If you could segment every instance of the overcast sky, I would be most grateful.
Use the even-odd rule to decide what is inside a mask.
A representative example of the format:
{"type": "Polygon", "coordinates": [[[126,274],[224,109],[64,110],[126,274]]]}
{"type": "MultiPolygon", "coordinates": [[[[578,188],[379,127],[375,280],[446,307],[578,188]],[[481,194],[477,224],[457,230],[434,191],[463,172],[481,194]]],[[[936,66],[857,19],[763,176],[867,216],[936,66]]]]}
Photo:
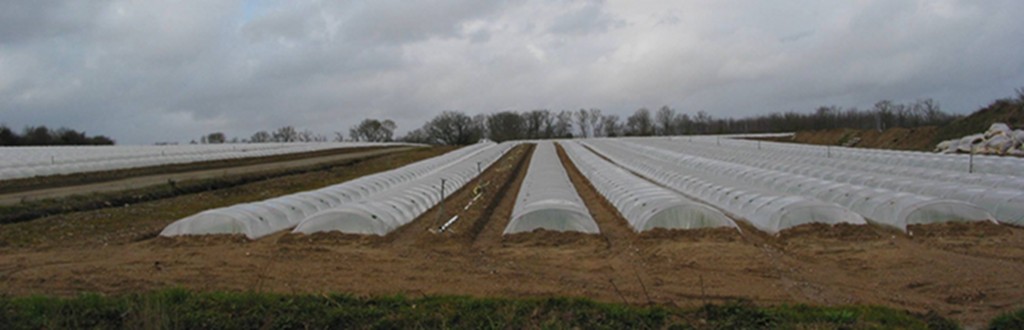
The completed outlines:
{"type": "Polygon", "coordinates": [[[624,117],[639,107],[669,106],[692,114],[702,109],[719,118],[791,110],[807,112],[820,105],[869,107],[881,98],[902,102],[933,97],[946,111],[968,113],[1024,85],[1024,0],[951,1],[870,0],[742,1],[736,0],[640,1],[294,1],[157,1],[5,0],[0,3],[0,122],[18,129],[26,125],[65,126],[115,138],[121,144],[148,144],[160,141],[186,142],[215,130],[244,139],[256,131],[290,125],[328,135],[347,129],[365,117],[395,119],[402,134],[446,109],[474,114],[510,110],[599,108],[624,117]]]}

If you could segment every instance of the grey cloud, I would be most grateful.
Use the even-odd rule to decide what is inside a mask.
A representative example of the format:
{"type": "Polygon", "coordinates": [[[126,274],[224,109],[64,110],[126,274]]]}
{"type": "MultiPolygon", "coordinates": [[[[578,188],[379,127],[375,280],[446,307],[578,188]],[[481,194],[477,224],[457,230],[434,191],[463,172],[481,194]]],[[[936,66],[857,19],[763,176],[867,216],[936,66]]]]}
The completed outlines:
{"type": "Polygon", "coordinates": [[[39,1],[8,1],[0,2],[0,46],[15,44],[35,40],[41,38],[50,38],[73,34],[88,28],[91,24],[91,16],[95,15],[100,8],[99,4],[88,1],[75,1],[41,0],[39,1]]]}
{"type": "Polygon", "coordinates": [[[569,12],[555,19],[548,30],[552,33],[557,34],[577,34],[602,33],[610,29],[623,26],[625,23],[612,17],[607,13],[603,9],[599,3],[588,3],[579,8],[569,12]]]}
{"type": "Polygon", "coordinates": [[[115,137],[122,143],[187,141],[214,130],[240,137],[286,125],[327,134],[346,130],[364,117],[394,118],[401,132],[412,130],[444,109],[483,113],[499,110],[602,108],[608,113],[625,115],[639,107],[668,105],[690,113],[703,109],[717,116],[738,116],[774,111],[807,111],[824,104],[865,107],[881,99],[935,98],[947,110],[965,112],[1012,92],[1024,82],[1024,45],[1018,42],[1024,3],[1013,0],[977,2],[946,1],[796,2],[782,4],[757,1],[663,2],[438,1],[434,2],[363,1],[340,2],[136,1],[88,2],[70,1],[12,1],[0,5],[0,122],[13,126],[34,125],[66,126],[115,137]]]}

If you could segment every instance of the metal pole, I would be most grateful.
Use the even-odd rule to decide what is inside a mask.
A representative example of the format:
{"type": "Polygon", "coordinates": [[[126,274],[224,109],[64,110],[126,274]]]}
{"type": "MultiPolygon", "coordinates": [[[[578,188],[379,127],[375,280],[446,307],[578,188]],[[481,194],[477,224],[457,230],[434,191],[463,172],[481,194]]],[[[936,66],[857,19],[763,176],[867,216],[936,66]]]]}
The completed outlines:
{"type": "Polygon", "coordinates": [[[478,176],[482,174],[481,169],[481,162],[477,162],[478,176]]]}
{"type": "Polygon", "coordinates": [[[437,222],[439,223],[443,220],[444,212],[444,206],[445,194],[444,190],[445,186],[445,179],[441,178],[441,185],[440,190],[441,194],[440,207],[438,215],[438,218],[437,222]]]}
{"type": "Polygon", "coordinates": [[[759,140],[758,139],[757,144],[758,150],[761,150],[761,141],[759,140]]]}
{"type": "Polygon", "coordinates": [[[831,146],[827,146],[827,158],[831,158],[831,146]]]}
{"type": "Polygon", "coordinates": [[[973,160],[975,152],[975,148],[976,147],[972,146],[969,158],[969,173],[973,173],[973,160]]]}

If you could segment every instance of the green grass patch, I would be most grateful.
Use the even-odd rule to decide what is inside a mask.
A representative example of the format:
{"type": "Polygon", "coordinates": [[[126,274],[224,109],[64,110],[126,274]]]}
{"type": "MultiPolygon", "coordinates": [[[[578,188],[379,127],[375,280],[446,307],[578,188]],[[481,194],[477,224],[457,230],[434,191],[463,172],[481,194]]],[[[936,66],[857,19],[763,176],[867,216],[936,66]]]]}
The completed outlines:
{"type": "Polygon", "coordinates": [[[989,329],[1024,329],[1024,308],[1016,311],[1003,314],[999,316],[992,320],[989,326],[989,329]]]}
{"type": "Polygon", "coordinates": [[[881,328],[920,329],[956,327],[952,322],[939,318],[942,322],[936,324],[935,316],[918,315],[881,307],[864,306],[836,307],[789,306],[761,307],[742,301],[692,308],[680,308],[665,306],[637,306],[601,303],[579,298],[546,298],[516,299],[439,296],[416,298],[397,296],[363,298],[346,295],[290,295],[244,292],[221,292],[203,293],[177,289],[117,296],[86,294],[71,298],[35,297],[0,297],[0,323],[7,329],[74,328],[153,328],[186,329],[257,328],[268,329],[317,328],[431,328],[502,329],[543,328],[631,329],[756,329],[773,328],[858,329],[881,328]]]}

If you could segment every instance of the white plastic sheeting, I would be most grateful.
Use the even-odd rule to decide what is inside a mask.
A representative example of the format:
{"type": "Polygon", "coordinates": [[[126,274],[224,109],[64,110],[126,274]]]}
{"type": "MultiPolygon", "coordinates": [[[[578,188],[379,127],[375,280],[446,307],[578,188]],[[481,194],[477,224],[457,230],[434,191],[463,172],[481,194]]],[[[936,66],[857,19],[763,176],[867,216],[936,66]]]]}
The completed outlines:
{"type": "Polygon", "coordinates": [[[584,143],[599,153],[627,169],[694,199],[714,206],[747,221],[760,230],[773,234],[786,229],[805,224],[815,223],[832,224],[846,223],[853,224],[866,224],[863,217],[835,203],[821,201],[813,198],[785,193],[777,190],[760,188],[744,181],[696,170],[685,161],[656,150],[620,140],[602,140],[588,140],[584,143]]]}
{"type": "Polygon", "coordinates": [[[733,221],[721,212],[707,205],[693,201],[677,193],[647,181],[597,156],[574,141],[561,142],[568,156],[599,193],[614,206],[636,232],[642,232],[656,228],[677,229],[689,229],[719,227],[737,227],[733,221]]]}
{"type": "Polygon", "coordinates": [[[512,213],[511,220],[505,229],[503,234],[511,234],[543,229],[557,231],[571,231],[594,234],[599,233],[599,229],[571,181],[556,152],[553,141],[538,141],[533,153],[528,170],[518,194],[512,213]]]}
{"type": "MultiPolygon", "coordinates": [[[[706,138],[700,138],[695,140],[650,140],[650,145],[659,146],[697,156],[716,159],[763,169],[779,171],[858,186],[885,189],[891,191],[960,201],[974,204],[983,208],[1001,222],[1024,224],[1024,177],[994,174],[968,174],[926,168],[904,167],[851,160],[825,155],[803,155],[790,152],[792,145],[761,143],[731,139],[724,145],[706,138]]],[[[830,189],[852,193],[857,188],[848,186],[835,186],[830,189]]]]}
{"type": "MultiPolygon", "coordinates": [[[[1020,176],[1024,171],[1024,162],[1019,158],[988,155],[973,155],[973,169],[971,165],[971,154],[939,154],[927,152],[906,151],[828,146],[821,146],[787,143],[779,143],[761,142],[765,145],[773,145],[772,150],[787,150],[791,153],[814,156],[829,156],[834,158],[905,167],[927,168],[967,174],[971,170],[975,173],[981,173],[1020,176]]],[[[682,142],[701,139],[711,142],[717,141],[715,136],[704,136],[702,137],[680,137],[675,139],[682,142]]],[[[721,138],[719,142],[724,146],[730,141],[735,142],[739,140],[721,138]]]]}
{"type": "Polygon", "coordinates": [[[642,148],[646,151],[662,155],[693,170],[707,174],[734,178],[762,188],[776,190],[802,196],[812,196],[841,205],[875,222],[905,230],[907,225],[947,222],[982,221],[992,221],[993,217],[986,211],[972,204],[960,201],[936,198],[886,189],[873,185],[844,184],[845,186],[834,186],[838,182],[809,177],[804,175],[761,169],[736,163],[717,160],[715,153],[700,153],[688,143],[673,143],[664,139],[650,139],[641,144],[629,143],[631,147],[642,148]],[[821,190],[831,189],[834,193],[827,200],[821,196],[821,190]]]}
{"type": "Polygon", "coordinates": [[[1024,130],[1013,130],[1007,125],[1003,123],[993,123],[985,133],[981,134],[974,134],[959,138],[940,142],[935,148],[935,152],[952,153],[960,152],[1005,155],[1024,155],[1024,130]]]}
{"type": "Polygon", "coordinates": [[[36,147],[0,147],[0,180],[89,172],[208,161],[270,156],[326,150],[331,149],[382,146],[412,145],[403,143],[337,142],[339,143],[268,143],[150,146],[58,146],[36,147]]]}
{"type": "Polygon", "coordinates": [[[297,233],[310,233],[335,231],[352,234],[384,235],[415,219],[439,203],[447,196],[459,189],[478,175],[480,171],[496,161],[518,143],[510,142],[497,145],[491,142],[484,148],[459,159],[452,160],[449,165],[435,170],[418,178],[393,186],[386,190],[367,198],[320,211],[306,218],[293,231],[297,233]],[[441,192],[441,183],[444,179],[444,196],[441,192]]]}
{"type": "Polygon", "coordinates": [[[446,154],[407,165],[397,169],[365,176],[346,182],[311,191],[302,192],[253,203],[249,203],[209,210],[181,219],[169,225],[161,232],[162,236],[196,235],[209,234],[243,234],[253,239],[295,226],[307,218],[322,210],[334,208],[346,203],[351,203],[363,200],[390,188],[443,169],[481,151],[492,147],[495,143],[481,143],[455,150],[446,154]]]}

